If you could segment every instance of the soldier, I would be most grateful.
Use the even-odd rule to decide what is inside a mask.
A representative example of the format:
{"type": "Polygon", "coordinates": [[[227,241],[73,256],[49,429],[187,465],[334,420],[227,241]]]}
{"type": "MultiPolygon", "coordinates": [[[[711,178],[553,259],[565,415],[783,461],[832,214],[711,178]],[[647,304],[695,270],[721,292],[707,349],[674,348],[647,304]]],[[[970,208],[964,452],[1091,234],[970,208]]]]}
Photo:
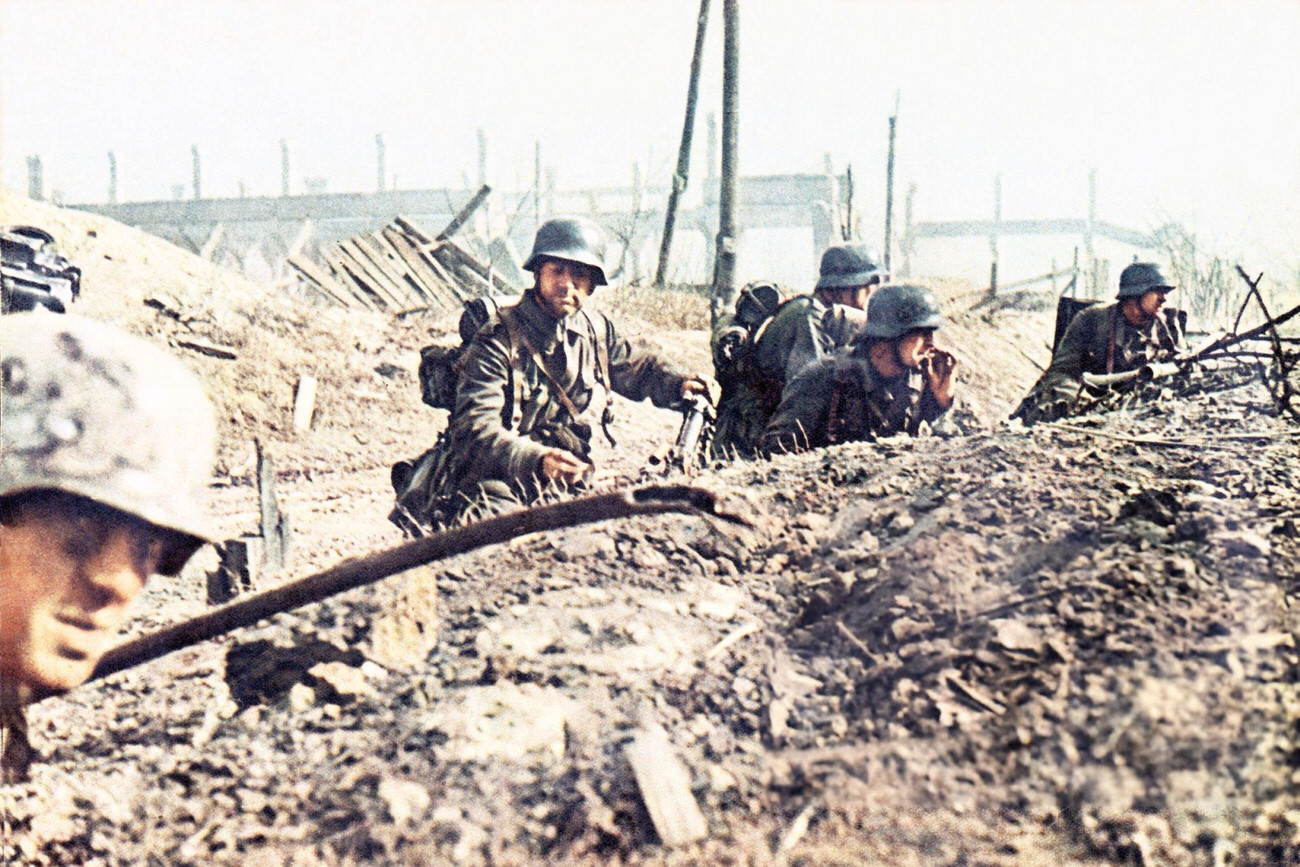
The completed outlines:
{"type": "Polygon", "coordinates": [[[163,350],[106,325],[70,315],[23,313],[0,317],[0,364],[3,374],[0,435],[0,733],[0,762],[7,776],[21,776],[31,756],[26,742],[22,706],[37,697],[66,691],[85,681],[115,638],[129,606],[151,574],[177,575],[194,551],[211,538],[201,503],[212,465],[215,431],[212,407],[196,377],[163,350]]]}
{"type": "Polygon", "coordinates": [[[1176,288],[1166,280],[1156,264],[1134,263],[1125,268],[1121,274],[1116,302],[1087,308],[1076,315],[1055,350],[1050,366],[1014,415],[1033,419],[1062,417],[1073,408],[1083,393],[1083,374],[1110,374],[1135,370],[1149,363],[1168,360],[1182,348],[1182,328],[1176,311],[1164,307],[1167,295],[1176,288]]]}
{"type": "Polygon", "coordinates": [[[868,321],[855,341],[840,353],[809,366],[787,385],[779,406],[760,442],[765,454],[806,449],[903,433],[916,435],[922,422],[934,423],[954,405],[957,359],[934,345],[933,335],[943,324],[936,299],[928,289],[909,285],[886,285],[874,292],[868,306],[868,321]]]}
{"type": "Polygon", "coordinates": [[[501,308],[477,333],[467,349],[447,432],[446,457],[440,489],[451,498],[459,519],[511,510],[536,501],[549,492],[561,492],[584,486],[592,474],[591,441],[596,424],[608,435],[610,389],[634,401],[650,398],[656,406],[670,408],[688,394],[710,395],[710,381],[678,372],[661,359],[619,337],[612,323],[600,314],[582,309],[592,290],[607,283],[603,265],[606,243],[602,229],[583,218],[556,218],[541,224],[525,268],[533,273],[535,282],[515,306],[501,308]]]}
{"type": "Polygon", "coordinates": [[[812,293],[796,297],[780,305],[755,334],[748,359],[732,375],[722,375],[727,365],[727,340],[736,333],[732,317],[721,319],[714,332],[715,365],[724,389],[719,406],[714,451],[719,457],[739,456],[751,458],[788,382],[810,364],[832,354],[850,343],[867,318],[864,312],[872,288],[887,277],[877,263],[876,253],[863,245],[838,245],[827,248],[821,259],[818,281],[812,293]]]}

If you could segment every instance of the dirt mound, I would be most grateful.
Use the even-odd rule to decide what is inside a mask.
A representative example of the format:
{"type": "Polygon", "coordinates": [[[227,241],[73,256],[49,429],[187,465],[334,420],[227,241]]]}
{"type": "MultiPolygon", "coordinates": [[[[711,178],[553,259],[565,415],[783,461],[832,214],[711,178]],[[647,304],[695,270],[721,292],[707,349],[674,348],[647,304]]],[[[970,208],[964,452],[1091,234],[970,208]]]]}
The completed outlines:
{"type": "MultiPolygon", "coordinates": [[[[936,284],[951,323],[941,335],[964,364],[965,400],[986,423],[965,437],[891,440],[707,469],[692,481],[720,492],[756,526],[744,532],[698,519],[646,518],[519,539],[280,617],[261,628],[196,647],[31,709],[34,744],[45,757],[29,784],[9,791],[4,855],[38,863],[734,863],[843,864],[1296,863],[1300,854],[1294,795],[1300,756],[1296,598],[1297,441],[1260,385],[1221,384],[1162,410],[1139,403],[1120,413],[1031,429],[995,424],[1038,374],[1049,313],[972,308],[959,285],[936,284]],[[630,743],[661,725],[709,827],[706,841],[664,850],[627,754],[630,743]]],[[[450,334],[450,321],[308,307],[283,294],[235,284],[188,255],[97,218],[53,212],[85,237],[63,245],[85,268],[94,242],[123,275],[172,261],[199,289],[167,270],[137,296],[87,279],[87,299],[123,292],[114,320],[175,347],[209,381],[226,417],[216,508],[229,531],[247,531],[255,517],[251,438],[270,444],[296,537],[292,576],[398,541],[388,521],[388,464],[429,444],[443,417],[420,404],[414,374],[419,345],[450,334]],[[292,431],[293,382],[304,373],[320,379],[317,420],[309,432],[292,431]],[[181,341],[230,346],[235,360],[198,355],[181,341]],[[143,304],[165,290],[176,303],[143,304]]],[[[605,297],[624,331],[644,334],[683,365],[707,372],[707,342],[686,295],[639,318],[626,295],[605,297]]],[[[621,401],[615,447],[596,444],[605,484],[626,483],[678,423],[675,414],[621,401]]],[[[150,584],[131,630],[143,632],[204,609],[201,560],[177,581],[150,584]]],[[[33,209],[9,221],[48,223],[33,209]]]]}

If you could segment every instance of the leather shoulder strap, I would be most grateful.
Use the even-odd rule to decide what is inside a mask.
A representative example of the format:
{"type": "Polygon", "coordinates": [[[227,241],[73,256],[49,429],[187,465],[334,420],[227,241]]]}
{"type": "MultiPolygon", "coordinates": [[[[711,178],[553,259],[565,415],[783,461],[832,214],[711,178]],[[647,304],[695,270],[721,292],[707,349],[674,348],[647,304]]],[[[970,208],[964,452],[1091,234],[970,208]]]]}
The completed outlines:
{"type": "MultiPolygon", "coordinates": [[[[579,418],[579,412],[564,388],[552,375],[545,365],[539,353],[527,338],[522,328],[516,322],[512,329],[511,342],[525,352],[548,382],[555,397],[575,421],[579,418]]],[[[516,380],[523,377],[516,376],[516,380]]]]}

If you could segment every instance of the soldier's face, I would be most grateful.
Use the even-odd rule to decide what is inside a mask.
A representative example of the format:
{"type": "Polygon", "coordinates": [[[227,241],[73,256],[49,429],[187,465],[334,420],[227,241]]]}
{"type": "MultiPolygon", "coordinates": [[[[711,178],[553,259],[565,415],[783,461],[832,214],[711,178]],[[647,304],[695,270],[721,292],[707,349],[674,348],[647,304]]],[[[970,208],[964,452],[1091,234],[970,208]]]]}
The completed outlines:
{"type": "Polygon", "coordinates": [[[101,508],[81,512],[39,503],[27,509],[0,530],[0,674],[42,691],[63,692],[85,681],[115,639],[129,605],[158,566],[163,549],[163,533],[124,514],[101,508]]]}
{"type": "Polygon", "coordinates": [[[591,293],[594,283],[594,278],[590,268],[579,263],[563,260],[554,259],[543,261],[537,272],[537,288],[542,306],[550,315],[558,319],[578,312],[591,293]]]}
{"type": "Polygon", "coordinates": [[[899,361],[904,367],[915,370],[921,369],[922,361],[935,350],[932,330],[917,330],[904,335],[898,339],[897,352],[899,361]]]}
{"type": "Polygon", "coordinates": [[[1153,319],[1159,315],[1165,303],[1167,296],[1167,290],[1161,289],[1153,289],[1142,295],[1139,299],[1139,309],[1146,318],[1153,319]]]}

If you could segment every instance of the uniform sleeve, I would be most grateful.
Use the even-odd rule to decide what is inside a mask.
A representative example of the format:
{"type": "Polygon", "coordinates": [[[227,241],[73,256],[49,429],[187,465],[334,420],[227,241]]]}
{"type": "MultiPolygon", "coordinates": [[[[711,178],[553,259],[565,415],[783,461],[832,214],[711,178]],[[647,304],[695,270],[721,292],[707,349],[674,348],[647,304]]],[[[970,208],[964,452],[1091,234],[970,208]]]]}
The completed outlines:
{"type": "Polygon", "coordinates": [[[826,363],[811,365],[785,386],[779,406],[769,422],[760,442],[760,451],[766,455],[807,450],[825,444],[831,397],[831,366],[826,363]]]}
{"type": "Polygon", "coordinates": [[[466,362],[458,381],[456,404],[449,427],[450,438],[467,475],[483,479],[515,480],[539,476],[541,459],[546,447],[506,427],[503,416],[511,397],[509,349],[501,327],[481,331],[467,348],[466,362]]]}
{"type": "Polygon", "coordinates": [[[1086,310],[1072,320],[1054,354],[1044,377],[1041,391],[1044,395],[1057,391],[1076,393],[1086,368],[1088,348],[1093,342],[1097,317],[1086,310]]]}
{"type": "Polygon", "coordinates": [[[641,344],[634,345],[619,336],[610,320],[604,317],[604,331],[608,351],[611,386],[617,393],[631,400],[640,401],[649,398],[655,406],[671,409],[681,398],[682,385],[689,377],[641,344]]]}

